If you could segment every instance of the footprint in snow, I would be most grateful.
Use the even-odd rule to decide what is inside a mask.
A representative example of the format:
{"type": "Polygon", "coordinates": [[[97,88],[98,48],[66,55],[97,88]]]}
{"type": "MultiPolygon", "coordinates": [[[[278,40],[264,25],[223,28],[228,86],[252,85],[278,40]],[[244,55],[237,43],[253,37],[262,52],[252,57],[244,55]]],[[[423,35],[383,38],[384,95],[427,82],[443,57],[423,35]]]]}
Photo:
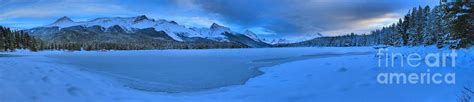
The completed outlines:
{"type": "Polygon", "coordinates": [[[41,78],[42,81],[48,83],[49,81],[49,77],[45,76],[41,78]]]}
{"type": "Polygon", "coordinates": [[[70,94],[68,95],[75,96],[79,96],[81,90],[79,88],[72,86],[74,87],[69,87],[67,90],[67,92],[70,94]]]}
{"type": "Polygon", "coordinates": [[[339,69],[338,68],[337,72],[347,72],[348,69],[347,69],[343,67],[339,69]]]}
{"type": "Polygon", "coordinates": [[[31,96],[30,99],[33,100],[38,100],[38,97],[34,96],[31,96]]]}

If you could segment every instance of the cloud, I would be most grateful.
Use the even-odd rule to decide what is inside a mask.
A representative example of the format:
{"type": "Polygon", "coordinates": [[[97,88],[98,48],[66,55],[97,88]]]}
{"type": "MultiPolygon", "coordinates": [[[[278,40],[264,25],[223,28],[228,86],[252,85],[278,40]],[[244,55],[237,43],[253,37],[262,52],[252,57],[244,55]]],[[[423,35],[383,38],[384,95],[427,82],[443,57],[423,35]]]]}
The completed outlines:
{"type": "Polygon", "coordinates": [[[247,29],[253,32],[254,33],[262,35],[273,35],[277,33],[273,31],[262,27],[254,27],[249,29],[247,29]]]}
{"type": "Polygon", "coordinates": [[[135,15],[127,9],[122,5],[118,5],[113,2],[109,2],[109,0],[0,0],[0,17],[3,21],[0,24],[1,25],[13,27],[30,28],[45,25],[53,22],[58,18],[63,16],[67,16],[71,17],[75,19],[90,19],[103,16],[110,17],[110,16],[135,15]]]}
{"type": "Polygon", "coordinates": [[[321,32],[324,34],[335,35],[342,35],[352,33],[352,32],[358,34],[366,34],[371,31],[376,29],[380,29],[380,28],[389,26],[395,22],[399,21],[397,20],[403,15],[401,15],[394,13],[388,13],[377,17],[366,19],[355,21],[351,23],[352,25],[348,27],[325,31],[321,32]]]}
{"type": "MultiPolygon", "coordinates": [[[[354,26],[367,25],[372,25],[378,23],[384,23],[386,22],[371,21],[383,15],[397,13],[402,9],[408,11],[407,6],[409,9],[412,4],[416,5],[423,4],[424,0],[196,0],[195,2],[208,12],[217,14],[226,21],[238,24],[244,27],[261,27],[269,29],[281,34],[300,35],[310,33],[325,32],[343,29],[354,29],[354,26]]],[[[432,0],[431,2],[437,2],[436,0],[432,0]]]]}
{"type": "Polygon", "coordinates": [[[175,0],[175,2],[174,2],[179,8],[192,9],[199,9],[198,5],[196,5],[196,3],[192,0],[175,0]]]}
{"type": "Polygon", "coordinates": [[[184,25],[188,27],[203,27],[207,28],[210,27],[213,23],[224,24],[215,20],[209,19],[211,18],[196,16],[192,17],[182,16],[177,16],[175,17],[171,17],[169,18],[177,22],[182,25],[184,25]]]}
{"type": "Polygon", "coordinates": [[[90,0],[4,0],[0,5],[2,5],[2,9],[0,9],[0,18],[7,18],[11,19],[18,18],[36,18],[49,17],[70,16],[91,16],[102,15],[119,14],[123,14],[129,11],[118,5],[107,3],[100,3],[105,1],[98,0],[94,1],[90,0]]]}

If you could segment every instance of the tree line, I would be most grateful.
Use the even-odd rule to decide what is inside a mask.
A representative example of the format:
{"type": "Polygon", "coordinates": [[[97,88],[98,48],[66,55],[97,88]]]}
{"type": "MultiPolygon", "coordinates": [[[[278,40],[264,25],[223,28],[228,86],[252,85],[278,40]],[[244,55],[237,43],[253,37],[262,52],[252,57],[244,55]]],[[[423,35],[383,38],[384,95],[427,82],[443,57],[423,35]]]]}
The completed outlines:
{"type": "Polygon", "coordinates": [[[353,33],[341,36],[322,37],[311,40],[298,43],[278,45],[276,46],[371,46],[378,45],[401,46],[424,46],[435,45],[440,48],[444,47],[455,48],[465,48],[474,44],[474,17],[471,3],[467,2],[455,2],[441,5],[431,8],[429,6],[414,8],[407,14],[397,22],[387,27],[373,31],[369,34],[357,35],[353,33]]]}
{"type": "Polygon", "coordinates": [[[58,50],[79,51],[89,51],[104,50],[102,51],[111,50],[143,50],[164,49],[201,49],[222,48],[244,48],[249,47],[244,45],[227,42],[218,43],[208,42],[187,42],[165,41],[161,41],[157,42],[153,41],[151,41],[146,43],[144,42],[125,42],[121,43],[117,42],[94,42],[72,43],[59,43],[53,42],[45,44],[40,50],[58,50]]]}
{"type": "Polygon", "coordinates": [[[25,32],[21,31],[14,31],[9,28],[1,26],[0,27],[0,51],[14,51],[17,49],[29,49],[33,51],[37,51],[41,49],[42,42],[41,40],[36,38],[29,35],[25,32]]]}

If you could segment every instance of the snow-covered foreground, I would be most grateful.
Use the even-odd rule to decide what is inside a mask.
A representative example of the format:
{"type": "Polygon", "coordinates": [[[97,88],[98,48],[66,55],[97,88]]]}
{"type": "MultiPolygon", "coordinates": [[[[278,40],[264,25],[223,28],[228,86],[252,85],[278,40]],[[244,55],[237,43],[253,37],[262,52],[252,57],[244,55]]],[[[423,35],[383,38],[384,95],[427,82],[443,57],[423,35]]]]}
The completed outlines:
{"type": "MultiPolygon", "coordinates": [[[[377,66],[378,60],[377,51],[370,47],[352,47],[350,48],[282,48],[248,49],[191,50],[132,51],[92,52],[65,52],[55,51],[31,53],[22,51],[0,56],[0,101],[150,101],[166,101],[181,102],[210,101],[215,102],[228,101],[247,102],[251,101],[282,102],[294,101],[299,102],[327,101],[364,102],[369,101],[374,102],[385,101],[402,102],[406,101],[429,102],[438,101],[442,102],[451,101],[456,101],[461,94],[464,86],[473,87],[474,70],[469,67],[474,66],[474,49],[464,50],[459,50],[455,68],[446,68],[430,69],[431,73],[456,73],[456,84],[401,84],[385,85],[377,83],[377,75],[386,72],[426,72],[426,65],[422,65],[418,68],[382,68],[377,66]]],[[[416,47],[414,48],[390,48],[390,51],[406,54],[415,52],[422,54],[437,52],[449,52],[449,49],[438,49],[431,47],[416,47]]]]}

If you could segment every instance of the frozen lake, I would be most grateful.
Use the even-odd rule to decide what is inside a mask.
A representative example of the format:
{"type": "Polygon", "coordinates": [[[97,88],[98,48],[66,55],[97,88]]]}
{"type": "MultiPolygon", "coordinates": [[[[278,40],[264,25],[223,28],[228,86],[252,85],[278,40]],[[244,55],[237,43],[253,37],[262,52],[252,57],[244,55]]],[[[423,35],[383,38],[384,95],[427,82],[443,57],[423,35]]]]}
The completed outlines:
{"type": "MultiPolygon", "coordinates": [[[[254,49],[224,49],[202,50],[161,50],[139,51],[116,51],[102,52],[94,51],[90,52],[84,51],[77,52],[57,51],[27,52],[7,52],[0,60],[0,100],[13,101],[53,101],[62,100],[85,101],[95,100],[102,101],[175,101],[184,102],[197,100],[215,102],[229,101],[248,102],[312,102],[316,101],[329,102],[363,101],[376,102],[391,100],[398,102],[428,102],[437,101],[446,102],[458,99],[460,95],[472,89],[474,50],[470,49],[464,49],[456,51],[459,57],[456,61],[456,67],[450,68],[431,68],[425,65],[418,67],[400,67],[386,68],[377,66],[378,58],[374,49],[370,47],[350,47],[346,48],[276,48],[254,49]],[[456,84],[382,84],[378,82],[378,75],[385,73],[391,73],[422,74],[428,72],[428,68],[431,75],[438,73],[456,73],[456,84]]],[[[390,51],[397,52],[407,55],[416,52],[423,56],[431,53],[446,52],[451,52],[451,49],[439,49],[435,46],[430,47],[411,47],[391,48],[390,51]]]]}
{"type": "Polygon", "coordinates": [[[355,49],[348,51],[333,51],[323,48],[315,48],[311,49],[305,48],[271,48],[269,49],[225,49],[203,50],[181,50],[137,51],[120,51],[97,53],[99,52],[84,52],[48,55],[48,57],[56,59],[55,63],[59,62],[63,64],[73,65],[79,68],[111,77],[122,83],[126,86],[135,89],[149,91],[172,92],[182,92],[197,91],[209,89],[243,84],[248,80],[259,75],[264,74],[258,68],[278,65],[283,63],[307,59],[326,57],[373,54],[373,52],[368,52],[363,50],[359,51],[355,49]]]}

